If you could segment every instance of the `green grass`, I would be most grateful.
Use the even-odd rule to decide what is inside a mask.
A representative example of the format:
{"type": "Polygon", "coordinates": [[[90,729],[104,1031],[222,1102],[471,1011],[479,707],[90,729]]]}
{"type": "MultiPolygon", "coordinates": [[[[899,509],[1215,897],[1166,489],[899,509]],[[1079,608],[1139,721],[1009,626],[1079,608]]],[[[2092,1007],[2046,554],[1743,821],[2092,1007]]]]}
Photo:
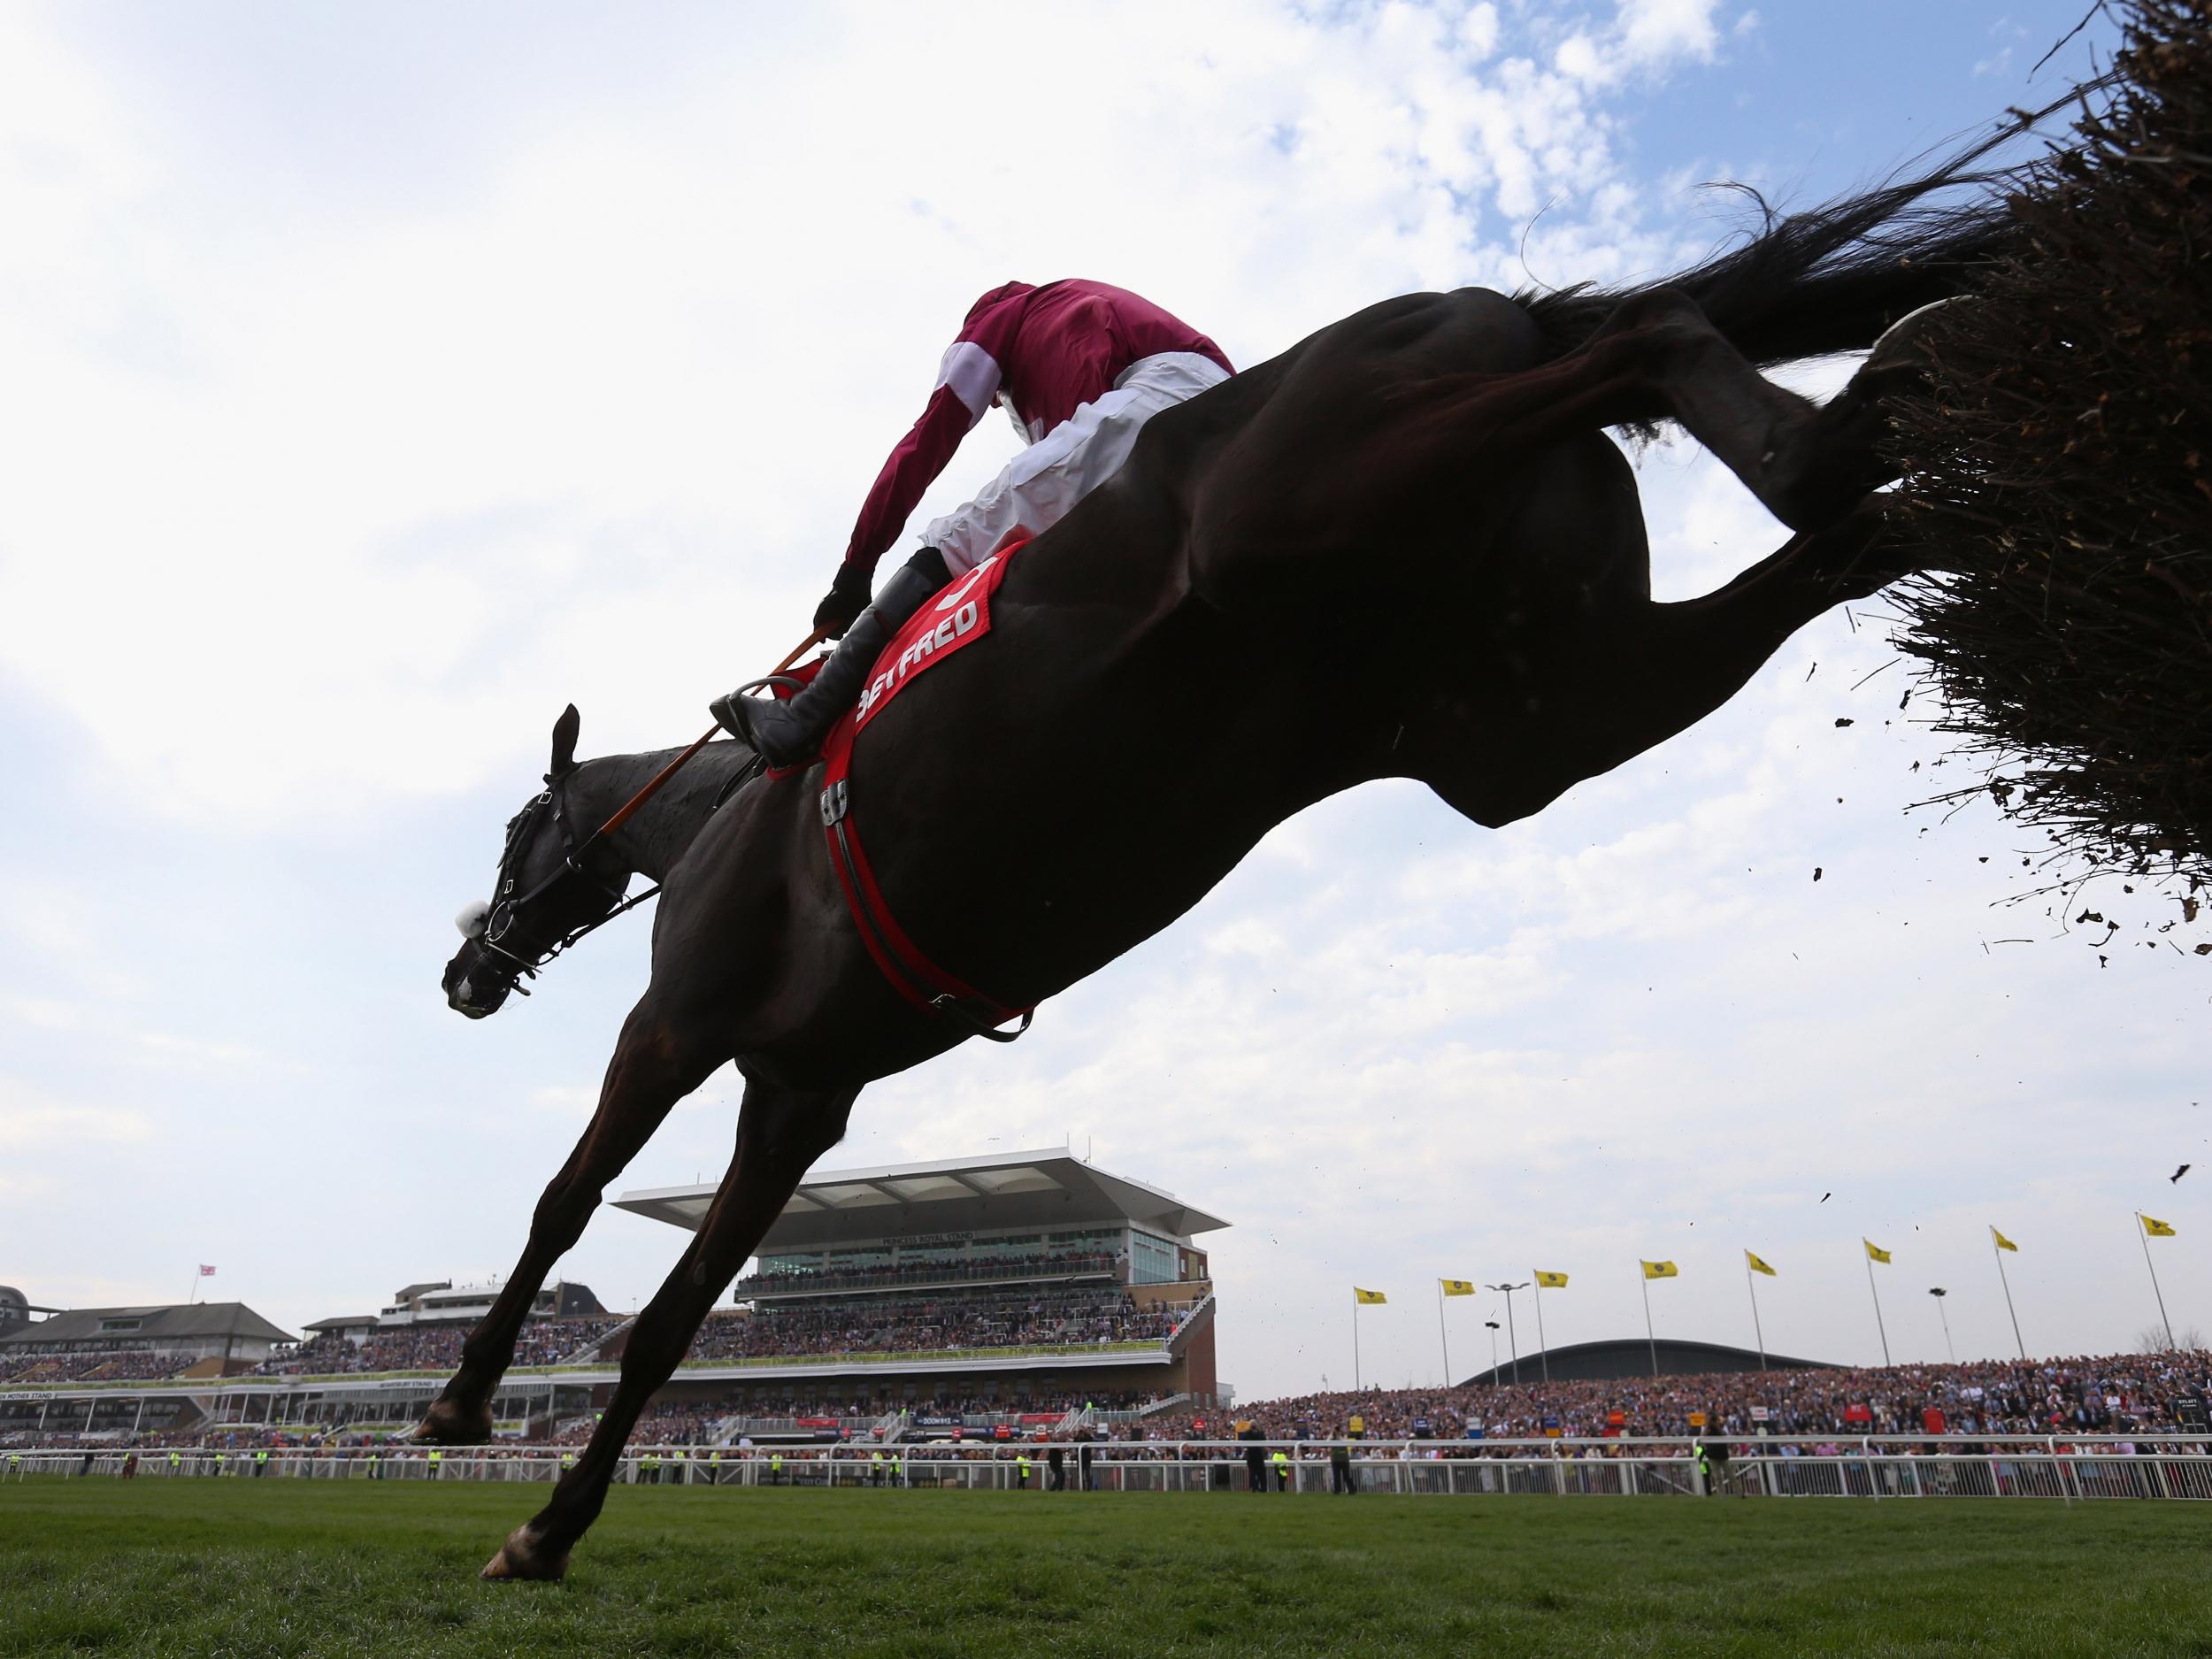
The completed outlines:
{"type": "Polygon", "coordinates": [[[1243,1654],[1671,1655],[2212,1655],[2212,1508],[2152,1502],[2065,1507],[2043,1502],[1361,1497],[618,1488],[562,1586],[480,1585],[473,1573],[544,1490],[500,1485],[147,1479],[0,1485],[0,1655],[828,1655],[833,1658],[1243,1654]]]}

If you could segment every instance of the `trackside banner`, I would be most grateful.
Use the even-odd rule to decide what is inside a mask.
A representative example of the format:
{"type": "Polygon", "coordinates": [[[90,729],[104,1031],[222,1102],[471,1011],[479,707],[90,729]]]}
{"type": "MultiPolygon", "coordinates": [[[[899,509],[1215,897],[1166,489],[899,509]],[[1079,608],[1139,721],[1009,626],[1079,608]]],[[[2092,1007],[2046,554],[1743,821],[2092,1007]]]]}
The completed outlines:
{"type": "Polygon", "coordinates": [[[854,729],[857,733],[922,671],[986,635],[991,627],[990,602],[1013,557],[1027,543],[1017,542],[989,557],[949,585],[938,597],[918,611],[880,655],[858,703],[854,729]]]}

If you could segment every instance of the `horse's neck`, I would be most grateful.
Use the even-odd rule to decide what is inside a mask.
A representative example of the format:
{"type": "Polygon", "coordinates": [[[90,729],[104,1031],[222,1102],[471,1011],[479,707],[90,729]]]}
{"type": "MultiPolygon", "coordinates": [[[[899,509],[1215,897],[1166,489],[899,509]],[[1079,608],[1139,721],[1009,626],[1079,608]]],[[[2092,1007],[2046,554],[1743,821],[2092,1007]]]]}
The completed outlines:
{"type": "MultiPolygon", "coordinates": [[[[740,744],[718,742],[708,745],[672,778],[612,838],[613,847],[628,868],[653,881],[662,881],[708,820],[715,801],[732,775],[749,757],[740,744]]],[[[603,825],[682,750],[668,750],[608,757],[583,763],[569,779],[571,809],[580,824],[603,825]]]]}

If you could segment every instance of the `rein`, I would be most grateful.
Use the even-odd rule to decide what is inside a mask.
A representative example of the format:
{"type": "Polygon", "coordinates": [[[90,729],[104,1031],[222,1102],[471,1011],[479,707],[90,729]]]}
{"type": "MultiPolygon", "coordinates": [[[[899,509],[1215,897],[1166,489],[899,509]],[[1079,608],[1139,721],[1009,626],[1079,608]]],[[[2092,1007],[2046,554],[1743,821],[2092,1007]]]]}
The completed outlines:
{"type": "MultiPolygon", "coordinates": [[[[495,879],[495,899],[478,941],[485,950],[500,959],[511,989],[526,996],[531,994],[520,980],[532,976],[591,933],[658,895],[660,883],[626,897],[621,887],[595,876],[586,866],[585,858],[600,841],[615,833],[712,740],[719,727],[713,726],[657,772],[605,821],[578,842],[570,841],[569,823],[560,795],[565,777],[545,776],[548,787],[511,823],[495,879]],[[611,909],[599,918],[568,931],[531,956],[509,949],[501,942],[512,927],[519,910],[572,876],[584,878],[613,902],[611,909]],[[512,894],[519,876],[511,869],[530,840],[528,832],[537,812],[549,805],[563,841],[563,863],[526,893],[512,894]]],[[[818,629],[811,633],[780,663],[771,675],[780,674],[826,636],[818,629]]],[[[734,781],[740,785],[764,768],[757,754],[734,781]]]]}

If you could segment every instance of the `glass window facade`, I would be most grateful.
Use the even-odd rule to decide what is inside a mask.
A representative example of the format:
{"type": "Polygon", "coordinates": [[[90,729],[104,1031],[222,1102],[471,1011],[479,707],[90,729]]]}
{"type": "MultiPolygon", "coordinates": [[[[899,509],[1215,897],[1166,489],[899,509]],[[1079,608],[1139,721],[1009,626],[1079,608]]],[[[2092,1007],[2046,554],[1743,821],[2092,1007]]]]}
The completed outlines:
{"type": "Polygon", "coordinates": [[[1137,1284],[1172,1283],[1178,1279],[1178,1249],[1176,1244],[1139,1229],[1130,1231],[1132,1269],[1131,1282],[1137,1284]]]}

